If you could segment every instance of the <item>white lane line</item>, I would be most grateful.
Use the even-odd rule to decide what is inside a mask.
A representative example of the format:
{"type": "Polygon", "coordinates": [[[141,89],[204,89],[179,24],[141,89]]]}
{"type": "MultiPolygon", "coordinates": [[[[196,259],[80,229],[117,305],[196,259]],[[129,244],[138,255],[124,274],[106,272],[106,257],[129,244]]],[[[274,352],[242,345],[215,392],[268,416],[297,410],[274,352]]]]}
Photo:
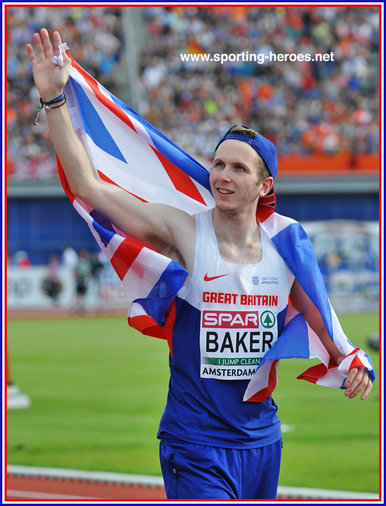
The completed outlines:
{"type": "Polygon", "coordinates": [[[7,498],[14,497],[18,498],[39,499],[51,499],[55,500],[56,499],[60,500],[71,499],[81,499],[90,500],[101,499],[96,497],[88,497],[79,495],[55,494],[51,493],[37,492],[17,490],[11,490],[7,489],[7,498]]]}
{"type": "Polygon", "coordinates": [[[163,478],[159,476],[151,476],[109,472],[102,472],[78,470],[51,468],[45,468],[29,466],[21,466],[7,464],[7,474],[11,476],[40,477],[49,477],[61,479],[65,479],[87,481],[105,482],[126,485],[134,485],[154,487],[164,487],[163,478]]]}

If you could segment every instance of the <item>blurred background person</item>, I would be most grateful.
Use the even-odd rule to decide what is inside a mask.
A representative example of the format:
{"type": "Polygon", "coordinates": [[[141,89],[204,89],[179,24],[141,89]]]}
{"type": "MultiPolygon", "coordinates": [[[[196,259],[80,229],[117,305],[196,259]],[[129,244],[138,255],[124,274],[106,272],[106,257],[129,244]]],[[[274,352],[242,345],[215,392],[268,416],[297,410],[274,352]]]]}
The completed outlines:
{"type": "Polygon", "coordinates": [[[86,297],[88,288],[88,284],[90,279],[91,273],[91,268],[89,254],[87,250],[81,250],[79,253],[78,261],[75,267],[76,295],[75,293],[75,305],[74,310],[77,312],[84,312],[86,308],[86,297]]]}
{"type": "Polygon", "coordinates": [[[62,289],[62,284],[60,278],[60,260],[58,256],[54,255],[50,259],[49,263],[47,267],[48,273],[47,277],[43,281],[43,290],[46,295],[51,298],[54,306],[57,306],[59,302],[58,300],[60,293],[62,289]]]}

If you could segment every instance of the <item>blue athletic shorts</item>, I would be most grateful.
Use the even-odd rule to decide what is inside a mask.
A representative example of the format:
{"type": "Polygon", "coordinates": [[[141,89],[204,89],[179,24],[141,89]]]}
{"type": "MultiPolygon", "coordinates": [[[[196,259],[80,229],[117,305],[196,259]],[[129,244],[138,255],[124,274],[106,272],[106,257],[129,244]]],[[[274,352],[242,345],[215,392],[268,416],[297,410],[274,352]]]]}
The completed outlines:
{"type": "Polygon", "coordinates": [[[166,492],[168,499],[276,499],[280,467],[282,440],[262,448],[244,449],[221,448],[184,442],[162,434],[160,445],[160,459],[166,492]]]}

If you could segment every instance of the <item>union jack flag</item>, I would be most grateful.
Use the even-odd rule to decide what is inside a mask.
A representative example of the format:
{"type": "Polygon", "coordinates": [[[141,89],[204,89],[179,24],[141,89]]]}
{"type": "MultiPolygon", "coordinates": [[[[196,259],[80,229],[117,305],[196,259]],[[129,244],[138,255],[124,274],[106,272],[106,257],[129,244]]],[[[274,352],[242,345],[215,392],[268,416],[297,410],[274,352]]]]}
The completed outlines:
{"type": "Polygon", "coordinates": [[[304,290],[318,309],[321,315],[328,334],[339,350],[345,357],[339,366],[332,364],[329,353],[301,314],[289,303],[284,329],[275,344],[264,356],[249,384],[244,396],[244,400],[261,401],[271,394],[277,383],[277,367],[280,359],[297,358],[318,358],[321,363],[308,369],[297,377],[313,383],[334,388],[345,388],[345,382],[350,369],[358,367],[365,367],[369,370],[372,381],[376,378],[370,357],[363,351],[356,347],[348,340],[330,303],[323,280],[310,239],[301,225],[293,219],[274,213],[260,224],[276,247],[288,267],[304,290]]]}
{"type": "MultiPolygon", "coordinates": [[[[206,169],[90,76],[66,51],[72,62],[70,78],[65,90],[68,106],[74,127],[86,150],[95,169],[102,180],[120,187],[143,201],[170,205],[192,214],[214,207],[214,201],[210,191],[209,174],[206,169]]],[[[277,383],[277,365],[281,358],[320,358],[321,364],[308,370],[298,377],[312,382],[342,389],[350,367],[366,366],[374,380],[374,371],[369,357],[350,343],[341,328],[329,301],[311,243],[299,223],[275,213],[275,195],[273,190],[266,198],[260,201],[257,215],[260,223],[299,282],[321,313],[328,333],[346,358],[338,367],[330,367],[328,352],[300,314],[289,306],[285,327],[279,339],[267,353],[249,383],[244,397],[244,401],[261,401],[270,395],[277,383]]],[[[145,334],[167,339],[171,336],[168,320],[171,303],[189,275],[179,264],[126,235],[99,213],[71,193],[63,171],[58,160],[59,173],[64,190],[75,208],[87,223],[98,244],[114,268],[128,293],[128,323],[145,334]]]]}

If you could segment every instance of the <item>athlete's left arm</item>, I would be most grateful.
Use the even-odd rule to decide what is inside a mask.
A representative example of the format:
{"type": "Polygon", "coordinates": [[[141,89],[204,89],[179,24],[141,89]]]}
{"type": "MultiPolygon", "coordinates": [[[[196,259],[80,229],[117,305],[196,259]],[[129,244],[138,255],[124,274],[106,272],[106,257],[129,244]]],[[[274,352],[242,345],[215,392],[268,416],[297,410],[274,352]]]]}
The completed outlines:
{"type": "MultiPolygon", "coordinates": [[[[292,286],[290,295],[291,301],[296,310],[304,317],[309,325],[319,338],[329,354],[333,363],[340,364],[344,357],[327,333],[324,323],[319,311],[305,292],[296,279],[292,286]]],[[[372,382],[369,373],[365,367],[351,369],[347,377],[346,384],[346,389],[344,395],[350,398],[355,398],[363,389],[363,393],[360,399],[365,399],[371,390],[372,386],[372,382]]]]}

